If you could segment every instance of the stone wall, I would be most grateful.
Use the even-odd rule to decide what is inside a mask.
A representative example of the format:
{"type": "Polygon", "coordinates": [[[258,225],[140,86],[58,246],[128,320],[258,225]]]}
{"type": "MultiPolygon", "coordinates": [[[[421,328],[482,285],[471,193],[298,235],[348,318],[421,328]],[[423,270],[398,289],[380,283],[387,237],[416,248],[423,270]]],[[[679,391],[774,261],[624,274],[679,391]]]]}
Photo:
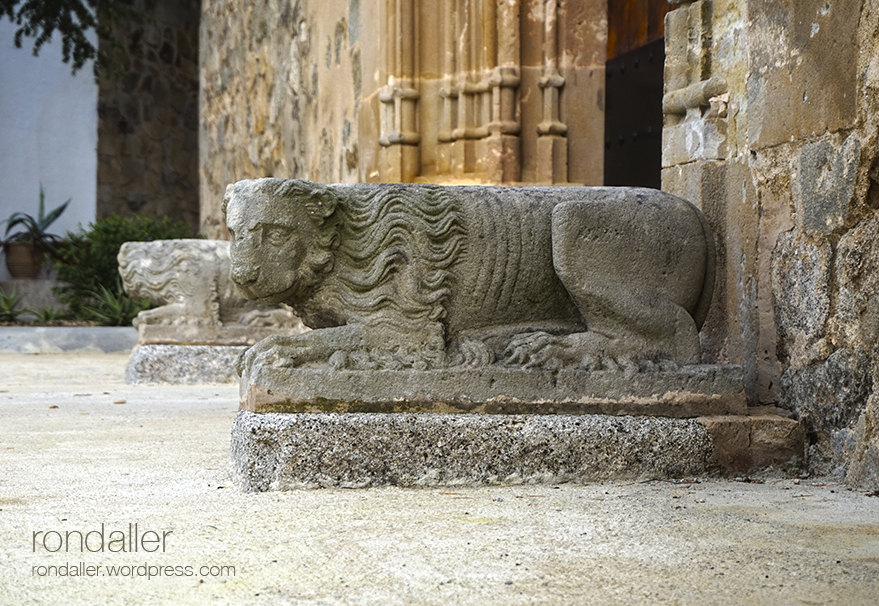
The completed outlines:
{"type": "Polygon", "coordinates": [[[226,237],[220,206],[226,185],[241,179],[272,176],[305,178],[325,182],[359,181],[358,106],[365,73],[371,82],[376,66],[374,56],[361,56],[361,18],[369,17],[373,9],[357,0],[292,1],[257,0],[243,4],[232,0],[204,0],[202,9],[201,32],[201,117],[199,138],[202,229],[212,238],[226,237]]]}
{"type": "Polygon", "coordinates": [[[606,0],[572,0],[562,3],[533,0],[411,0],[372,2],[357,0],[256,0],[245,5],[227,0],[203,0],[201,28],[201,117],[199,137],[202,229],[212,238],[226,237],[219,206],[227,184],[241,179],[268,176],[309,179],[321,182],[384,181],[478,182],[489,183],[539,182],[600,184],[603,172],[603,94],[606,47],[606,0]]]}
{"type": "Polygon", "coordinates": [[[797,413],[811,433],[810,464],[815,471],[845,473],[848,483],[870,489],[879,488],[879,363],[879,306],[872,300],[879,287],[879,173],[877,166],[877,131],[879,120],[879,1],[831,2],[822,0],[704,0],[681,3],[666,19],[666,76],[663,189],[698,202],[717,232],[720,268],[715,302],[702,335],[707,360],[746,364],[748,396],[753,404],[775,402],[797,413]]]}
{"type": "Polygon", "coordinates": [[[130,215],[167,216],[188,222],[196,229],[199,224],[198,181],[198,29],[200,5],[198,0],[134,0],[130,4],[141,13],[141,18],[119,26],[118,36],[127,43],[130,56],[122,73],[100,79],[98,99],[98,145],[97,212],[98,217],[113,214],[130,215]]]}

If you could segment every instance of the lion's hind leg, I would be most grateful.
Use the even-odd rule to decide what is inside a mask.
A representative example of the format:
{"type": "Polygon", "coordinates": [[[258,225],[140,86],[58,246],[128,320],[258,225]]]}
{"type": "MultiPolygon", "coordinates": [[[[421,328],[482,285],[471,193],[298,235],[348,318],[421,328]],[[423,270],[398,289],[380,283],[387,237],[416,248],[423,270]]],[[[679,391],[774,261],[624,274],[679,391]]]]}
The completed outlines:
{"type": "Polygon", "coordinates": [[[565,347],[588,351],[594,347],[597,355],[619,361],[672,359],[678,364],[697,364],[701,357],[696,323],[688,310],[697,304],[706,272],[705,237],[696,215],[686,202],[662,192],[624,189],[598,189],[593,200],[560,204],[554,209],[552,222],[553,260],[556,273],[580,310],[589,332],[601,337],[568,338],[565,347]]]}

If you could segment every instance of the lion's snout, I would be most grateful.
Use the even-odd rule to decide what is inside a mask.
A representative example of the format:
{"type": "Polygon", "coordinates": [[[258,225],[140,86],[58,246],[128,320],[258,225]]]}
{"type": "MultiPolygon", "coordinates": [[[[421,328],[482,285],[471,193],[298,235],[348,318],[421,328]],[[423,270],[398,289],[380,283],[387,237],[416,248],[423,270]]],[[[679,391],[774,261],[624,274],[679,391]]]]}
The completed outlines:
{"type": "Polygon", "coordinates": [[[259,276],[259,267],[234,266],[231,271],[231,279],[240,286],[245,287],[254,284],[257,280],[259,276]]]}

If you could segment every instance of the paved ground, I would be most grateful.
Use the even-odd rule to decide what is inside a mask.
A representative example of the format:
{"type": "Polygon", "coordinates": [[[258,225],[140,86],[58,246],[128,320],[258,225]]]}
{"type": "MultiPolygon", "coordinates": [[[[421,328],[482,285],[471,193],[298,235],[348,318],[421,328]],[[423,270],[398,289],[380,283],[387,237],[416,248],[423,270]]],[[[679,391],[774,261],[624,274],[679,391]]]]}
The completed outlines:
{"type": "Polygon", "coordinates": [[[126,356],[117,354],[0,355],[0,605],[49,604],[379,604],[383,605],[616,604],[879,604],[879,499],[816,479],[769,478],[763,484],[709,480],[625,484],[423,489],[318,490],[256,494],[241,493],[232,483],[228,456],[229,430],[236,406],[235,386],[129,387],[121,381],[126,356]],[[138,550],[129,552],[135,523],[138,550]],[[88,539],[84,554],[76,530],[88,539]]]}

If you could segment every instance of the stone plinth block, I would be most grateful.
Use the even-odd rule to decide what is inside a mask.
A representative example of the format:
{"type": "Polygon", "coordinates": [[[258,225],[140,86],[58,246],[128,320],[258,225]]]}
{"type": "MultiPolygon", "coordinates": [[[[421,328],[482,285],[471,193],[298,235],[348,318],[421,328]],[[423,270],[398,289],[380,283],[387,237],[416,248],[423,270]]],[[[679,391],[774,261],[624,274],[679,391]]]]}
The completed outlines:
{"type": "Polygon", "coordinates": [[[704,426],[694,420],[642,417],[543,415],[399,414],[260,414],[240,410],[233,423],[231,451],[240,484],[247,492],[323,486],[362,487],[382,485],[415,486],[471,484],[524,483],[677,477],[703,473],[708,468],[714,444],[704,426]]]}
{"type": "Polygon", "coordinates": [[[628,373],[620,371],[588,371],[568,368],[556,371],[493,367],[418,371],[400,370],[350,371],[321,368],[292,369],[264,364],[245,371],[240,384],[241,409],[254,412],[309,413],[326,412],[406,412],[516,414],[597,414],[620,415],[643,414],[682,418],[709,415],[746,414],[741,366],[695,365],[672,371],[628,373]]]}
{"type": "Polygon", "coordinates": [[[139,345],[132,352],[126,370],[125,379],[128,384],[165,384],[231,383],[237,380],[236,365],[240,355],[247,348],[243,346],[171,345],[139,345]]]}
{"type": "Polygon", "coordinates": [[[231,449],[239,484],[247,492],[317,487],[418,486],[577,482],[674,478],[713,475],[733,476],[773,468],[784,473],[795,473],[803,467],[804,429],[795,421],[761,409],[753,409],[746,415],[701,417],[695,420],[640,416],[574,415],[519,415],[368,413],[266,414],[239,411],[233,423],[231,449]]]}

